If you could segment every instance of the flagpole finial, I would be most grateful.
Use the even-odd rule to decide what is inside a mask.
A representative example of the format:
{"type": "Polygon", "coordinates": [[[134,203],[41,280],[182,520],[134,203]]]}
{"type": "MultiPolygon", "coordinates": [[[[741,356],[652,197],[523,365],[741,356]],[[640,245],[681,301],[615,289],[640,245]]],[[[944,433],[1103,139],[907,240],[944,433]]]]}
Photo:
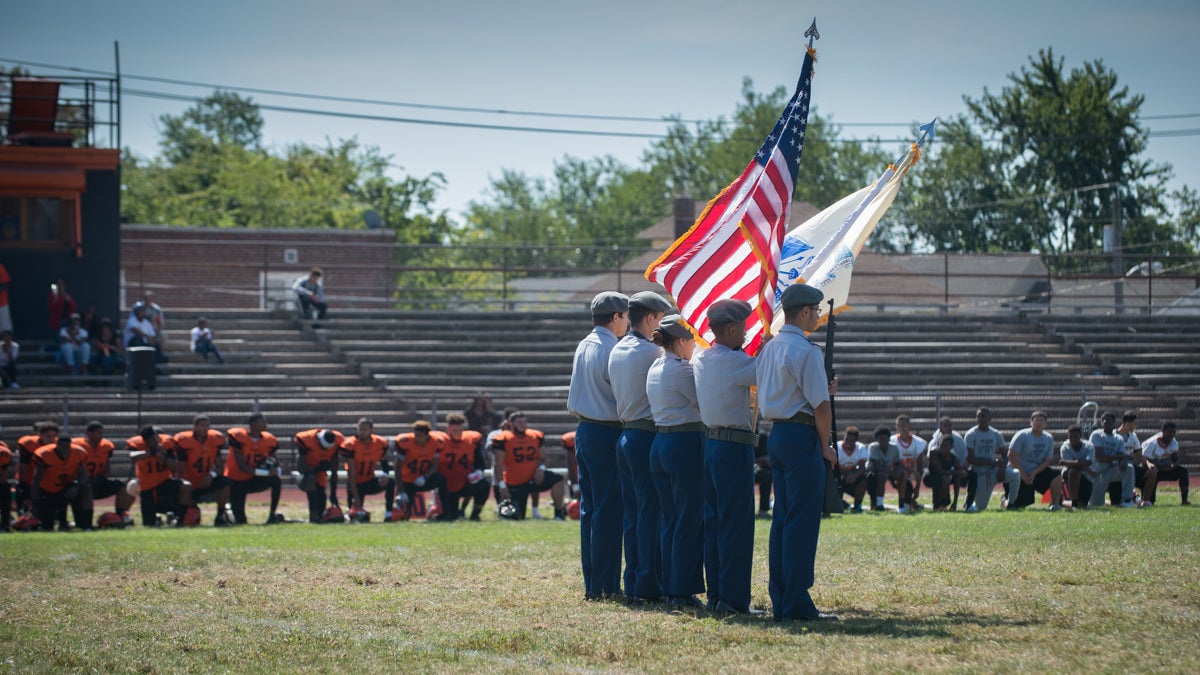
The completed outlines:
{"type": "Polygon", "coordinates": [[[933,141],[935,137],[935,126],[938,119],[936,116],[933,120],[926,124],[919,127],[923,134],[918,144],[927,137],[931,141],[933,141]]]}
{"type": "Polygon", "coordinates": [[[820,40],[820,35],[816,23],[816,19],[815,16],[809,28],[805,32],[803,36],[809,38],[808,46],[811,50],[814,40],[820,40]]]}

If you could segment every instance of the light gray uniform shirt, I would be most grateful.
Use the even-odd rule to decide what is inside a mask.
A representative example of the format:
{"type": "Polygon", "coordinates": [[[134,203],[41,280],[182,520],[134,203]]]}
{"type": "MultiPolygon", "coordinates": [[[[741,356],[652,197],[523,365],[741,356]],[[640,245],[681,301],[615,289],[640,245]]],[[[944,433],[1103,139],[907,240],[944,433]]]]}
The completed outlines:
{"type": "Polygon", "coordinates": [[[1099,471],[1107,470],[1115,462],[1111,461],[1101,462],[1099,458],[1101,453],[1111,457],[1125,457],[1125,439],[1118,433],[1107,434],[1101,429],[1095,429],[1088,440],[1095,449],[1093,469],[1099,471]]]}
{"type": "Polygon", "coordinates": [[[702,422],[697,400],[696,384],[691,363],[673,354],[667,353],[655,360],[648,371],[646,389],[654,421],[657,426],[672,426],[702,422]]]}
{"type": "Polygon", "coordinates": [[[647,374],[654,361],[663,354],[663,350],[645,337],[635,332],[631,332],[616,343],[609,356],[609,376],[619,419],[624,422],[651,419],[652,413],[646,393],[647,374]]]}
{"type": "Polygon", "coordinates": [[[723,345],[713,344],[710,348],[699,351],[694,355],[692,360],[702,421],[709,427],[727,427],[749,431],[754,427],[750,407],[750,388],[756,385],[756,365],[754,359],[741,350],[733,350],[723,345]]]}
{"type": "Polygon", "coordinates": [[[571,414],[601,421],[619,421],[616,406],[609,375],[609,360],[611,352],[617,342],[617,337],[608,327],[597,326],[578,345],[574,355],[572,374],[568,396],[567,409],[571,414]]]}
{"type": "Polygon", "coordinates": [[[968,462],[972,453],[977,458],[983,460],[991,460],[996,458],[998,452],[1005,447],[1003,434],[990,426],[985,430],[981,429],[977,425],[968,430],[963,440],[968,450],[968,462]]]}
{"type": "Polygon", "coordinates": [[[1047,432],[1043,431],[1040,436],[1034,436],[1031,428],[1026,428],[1014,435],[1010,446],[1012,450],[1016,452],[1020,466],[1025,473],[1030,473],[1048,459],[1053,458],[1054,448],[1053,437],[1047,432]]]}
{"type": "Polygon", "coordinates": [[[899,463],[900,459],[899,448],[890,443],[885,448],[881,448],[878,442],[873,442],[868,446],[869,462],[869,466],[873,471],[880,472],[886,472],[899,463]]]}
{"type": "Polygon", "coordinates": [[[758,356],[756,370],[759,402],[763,418],[773,420],[790,418],[799,412],[812,414],[820,404],[829,400],[828,384],[823,361],[823,352],[809,341],[802,330],[792,325],[785,325],[774,339],[765,345],[758,356]]]}
{"type": "Polygon", "coordinates": [[[1060,456],[1061,460],[1071,462],[1086,461],[1089,462],[1088,469],[1095,470],[1095,450],[1091,443],[1087,441],[1082,441],[1079,450],[1072,447],[1069,440],[1063,442],[1060,448],[1060,456]]]}

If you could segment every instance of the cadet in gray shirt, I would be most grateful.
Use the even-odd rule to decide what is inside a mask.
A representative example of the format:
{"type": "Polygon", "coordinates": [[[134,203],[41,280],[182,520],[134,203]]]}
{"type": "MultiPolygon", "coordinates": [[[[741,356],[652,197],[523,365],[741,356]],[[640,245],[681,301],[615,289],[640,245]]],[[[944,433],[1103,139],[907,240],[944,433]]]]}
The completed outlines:
{"type": "Polygon", "coordinates": [[[1114,430],[1116,423],[1116,413],[1106,412],[1101,417],[1101,429],[1094,430],[1089,440],[1095,450],[1095,462],[1094,467],[1098,475],[1094,484],[1089,506],[1101,506],[1111,483],[1120,483],[1122,493],[1120,507],[1134,507],[1133,494],[1135,478],[1135,469],[1130,457],[1125,452],[1125,439],[1114,430]]]}
{"type": "Polygon", "coordinates": [[[1060,448],[1060,461],[1064,468],[1061,473],[1063,479],[1066,483],[1068,493],[1072,501],[1072,508],[1086,508],[1094,487],[1094,482],[1098,474],[1094,467],[1095,450],[1091,443],[1082,439],[1082,431],[1079,425],[1073,424],[1068,429],[1068,438],[1060,448]]]}
{"type": "MultiPolygon", "coordinates": [[[[965,473],[969,458],[965,439],[958,433],[952,429],[952,421],[950,417],[944,416],[938,420],[938,429],[930,439],[928,446],[930,452],[936,451],[940,447],[942,436],[949,435],[953,440],[952,452],[957,460],[957,466],[963,469],[963,476],[953,482],[953,500],[949,509],[956,512],[958,503],[958,495],[960,487],[967,487],[970,495],[970,482],[965,473]]],[[[970,505],[970,500],[966,503],[970,505]]]]}
{"type": "Polygon", "coordinates": [[[968,491],[966,499],[967,513],[986,510],[996,484],[1005,482],[1004,468],[1008,464],[1004,438],[1001,432],[990,427],[991,416],[990,409],[986,407],[979,407],[976,417],[977,425],[969,429],[964,439],[968,452],[968,491]]]}
{"type": "Polygon", "coordinates": [[[1061,509],[1061,477],[1050,468],[1055,458],[1055,448],[1052,436],[1045,432],[1046,416],[1041,410],[1031,414],[1031,426],[1018,432],[1013,437],[1009,452],[1009,502],[1007,508],[1011,510],[1019,509],[1034,503],[1036,494],[1050,491],[1052,503],[1050,509],[1056,511],[1061,509]]]}
{"type": "Polygon", "coordinates": [[[867,477],[872,503],[872,511],[884,511],[884,495],[888,481],[898,488],[899,481],[903,479],[903,473],[900,469],[900,463],[899,448],[890,442],[891,430],[885,426],[875,428],[874,435],[875,441],[868,446],[868,472],[867,477]]]}

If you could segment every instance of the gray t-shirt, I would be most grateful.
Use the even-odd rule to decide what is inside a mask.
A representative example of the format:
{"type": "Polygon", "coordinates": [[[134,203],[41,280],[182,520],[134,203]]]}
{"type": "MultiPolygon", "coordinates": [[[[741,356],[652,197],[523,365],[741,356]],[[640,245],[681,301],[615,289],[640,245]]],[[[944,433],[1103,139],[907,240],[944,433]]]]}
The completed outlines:
{"type": "Polygon", "coordinates": [[[1060,454],[1061,460],[1070,462],[1087,461],[1091,470],[1096,470],[1095,459],[1095,450],[1091,443],[1087,441],[1082,441],[1079,449],[1072,448],[1069,440],[1064,442],[1060,447],[1060,454]]]}
{"type": "Polygon", "coordinates": [[[1053,437],[1048,433],[1043,431],[1041,435],[1035,436],[1031,428],[1027,428],[1018,432],[1014,436],[1011,443],[1011,449],[1016,453],[1022,470],[1026,473],[1030,473],[1044,462],[1053,457],[1054,449],[1053,437]]]}
{"type": "Polygon", "coordinates": [[[1004,438],[1001,432],[990,427],[983,431],[977,426],[973,426],[966,434],[964,439],[969,455],[973,453],[975,457],[985,460],[994,458],[1005,446],[1004,438]]]}
{"type": "Polygon", "coordinates": [[[874,471],[888,471],[900,461],[899,449],[896,445],[889,443],[885,449],[881,448],[879,442],[873,442],[868,446],[869,462],[870,469],[874,471]]]}
{"type": "MultiPolygon", "coordinates": [[[[952,452],[958,460],[960,467],[965,467],[968,460],[968,449],[964,438],[959,434],[952,430],[953,446],[952,452]]],[[[939,429],[933,435],[929,442],[928,447],[931,453],[940,450],[942,435],[939,429]]]]}
{"type": "Polygon", "coordinates": [[[1107,434],[1101,429],[1097,429],[1091,434],[1089,441],[1095,449],[1095,467],[1099,470],[1105,470],[1112,465],[1113,461],[1100,461],[1100,454],[1112,457],[1125,457],[1125,439],[1115,432],[1107,434]]]}

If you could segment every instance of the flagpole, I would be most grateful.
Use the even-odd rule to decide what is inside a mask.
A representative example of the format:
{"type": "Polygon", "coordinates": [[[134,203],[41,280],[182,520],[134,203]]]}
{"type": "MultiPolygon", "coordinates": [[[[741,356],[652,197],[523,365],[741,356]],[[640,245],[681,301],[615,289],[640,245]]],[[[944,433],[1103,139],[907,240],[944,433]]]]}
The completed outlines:
{"type": "MultiPolygon", "coordinates": [[[[825,495],[823,509],[823,515],[828,515],[832,513],[842,513],[843,509],[840,491],[837,484],[837,476],[834,466],[837,462],[826,461],[825,495]]],[[[835,301],[832,297],[828,299],[829,308],[824,355],[824,363],[827,379],[831,383],[836,377],[833,363],[834,343],[836,324],[834,313],[834,305],[835,301]]],[[[835,396],[831,394],[829,400],[831,418],[830,439],[832,445],[836,452],[838,439],[835,402],[835,396]]]]}

